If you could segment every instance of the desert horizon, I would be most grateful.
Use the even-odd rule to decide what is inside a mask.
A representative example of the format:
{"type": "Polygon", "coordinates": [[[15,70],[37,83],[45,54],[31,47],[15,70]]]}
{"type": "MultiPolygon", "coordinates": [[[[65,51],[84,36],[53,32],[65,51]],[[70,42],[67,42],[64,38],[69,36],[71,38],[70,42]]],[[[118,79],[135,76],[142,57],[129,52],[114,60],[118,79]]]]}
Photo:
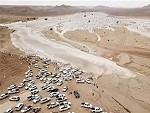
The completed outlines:
{"type": "Polygon", "coordinates": [[[82,1],[67,2],[69,3],[54,1],[48,6],[36,5],[42,3],[41,0],[37,1],[33,0],[33,4],[15,0],[13,4],[7,0],[0,5],[0,113],[15,113],[19,112],[24,113],[78,113],[150,113],[150,31],[150,4],[147,2],[143,2],[139,5],[133,3],[139,3],[135,1],[132,3],[128,1],[116,2],[104,2],[103,4],[98,1],[94,3],[89,0],[89,3],[82,1]]]}

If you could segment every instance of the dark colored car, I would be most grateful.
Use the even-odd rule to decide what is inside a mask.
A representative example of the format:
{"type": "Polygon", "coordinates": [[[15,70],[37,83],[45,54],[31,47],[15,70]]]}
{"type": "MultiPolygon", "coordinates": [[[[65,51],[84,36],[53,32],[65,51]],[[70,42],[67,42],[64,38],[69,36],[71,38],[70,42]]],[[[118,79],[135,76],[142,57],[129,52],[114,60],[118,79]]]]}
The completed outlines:
{"type": "Polygon", "coordinates": [[[78,91],[74,91],[74,95],[77,99],[78,97],[79,99],[80,95],[78,91]]]}
{"type": "Polygon", "coordinates": [[[50,90],[50,92],[58,92],[60,90],[57,88],[50,90]]]}

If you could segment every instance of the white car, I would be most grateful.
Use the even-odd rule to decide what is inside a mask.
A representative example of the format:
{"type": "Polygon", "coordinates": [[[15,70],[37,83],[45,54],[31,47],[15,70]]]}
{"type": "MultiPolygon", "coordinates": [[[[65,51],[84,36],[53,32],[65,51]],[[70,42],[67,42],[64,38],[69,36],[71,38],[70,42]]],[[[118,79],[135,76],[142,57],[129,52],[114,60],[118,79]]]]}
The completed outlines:
{"type": "Polygon", "coordinates": [[[8,97],[9,95],[9,93],[5,93],[0,95],[0,100],[1,100],[8,97]]]}
{"type": "Polygon", "coordinates": [[[49,109],[54,108],[60,105],[59,104],[58,102],[53,102],[47,105],[48,110],[49,109]]]}
{"type": "Polygon", "coordinates": [[[53,89],[55,88],[52,86],[49,87],[45,90],[48,92],[53,89]]]}
{"type": "Polygon", "coordinates": [[[38,64],[35,64],[34,67],[37,68],[39,67],[38,64]]]}
{"type": "Polygon", "coordinates": [[[87,78],[86,83],[91,84],[91,80],[89,78],[88,80],[87,78]]]}
{"type": "Polygon", "coordinates": [[[13,113],[13,108],[8,108],[10,109],[8,109],[3,113],[13,113]]]}
{"type": "Polygon", "coordinates": [[[31,110],[32,108],[32,106],[30,105],[26,106],[21,110],[21,113],[25,113],[31,110]]]}
{"type": "Polygon", "coordinates": [[[62,102],[67,101],[67,97],[59,97],[61,98],[57,98],[58,103],[59,102],[62,102]]]}
{"type": "Polygon", "coordinates": [[[31,84],[35,84],[36,83],[32,80],[28,82],[31,84]]]}
{"type": "Polygon", "coordinates": [[[63,84],[62,80],[60,80],[57,82],[57,86],[61,86],[63,84]]]}
{"type": "Polygon", "coordinates": [[[59,107],[60,112],[68,110],[71,108],[69,105],[64,105],[59,107]]]}
{"type": "Polygon", "coordinates": [[[38,88],[35,86],[33,86],[28,89],[31,91],[32,91],[38,88]]]}
{"type": "Polygon", "coordinates": [[[19,89],[11,89],[13,90],[9,90],[8,93],[11,94],[19,93],[20,92],[19,89]]]}
{"type": "Polygon", "coordinates": [[[71,106],[71,102],[65,101],[63,102],[62,102],[59,104],[60,106],[67,105],[71,106]]]}
{"type": "Polygon", "coordinates": [[[16,105],[15,108],[16,111],[19,111],[23,108],[24,104],[22,103],[20,103],[16,105]]]}
{"type": "Polygon", "coordinates": [[[25,86],[25,84],[23,83],[19,83],[21,84],[17,87],[20,88],[21,88],[25,86]]]}
{"type": "Polygon", "coordinates": [[[53,79],[52,83],[54,84],[60,81],[57,79],[53,79]]]}
{"type": "Polygon", "coordinates": [[[18,87],[16,85],[12,85],[6,89],[10,90],[18,87]]]}
{"type": "Polygon", "coordinates": [[[11,101],[19,101],[20,99],[20,97],[18,96],[13,96],[8,99],[11,101]]]}
{"type": "Polygon", "coordinates": [[[56,78],[60,78],[61,76],[61,74],[59,72],[56,76],[56,78]]]}
{"type": "Polygon", "coordinates": [[[58,98],[66,97],[66,95],[64,94],[60,94],[56,96],[56,100],[58,98]]]}
{"type": "Polygon", "coordinates": [[[43,104],[50,101],[52,99],[49,97],[45,98],[42,98],[40,101],[41,104],[43,104]]]}
{"type": "Polygon", "coordinates": [[[23,87],[27,90],[30,88],[27,86],[23,87]]]}
{"type": "Polygon", "coordinates": [[[55,97],[60,94],[59,93],[59,92],[51,92],[50,95],[51,97],[55,97]]]}
{"type": "Polygon", "coordinates": [[[35,97],[32,101],[34,104],[40,101],[42,99],[40,98],[42,97],[39,96],[35,97]]]}
{"type": "Polygon", "coordinates": [[[82,102],[81,105],[81,107],[88,108],[92,108],[92,104],[86,102],[82,102]]]}
{"type": "Polygon", "coordinates": [[[40,88],[43,90],[47,89],[47,88],[51,86],[48,85],[44,85],[40,88]]]}
{"type": "Polygon", "coordinates": [[[36,89],[36,90],[31,91],[31,94],[36,94],[40,91],[36,89]]]}
{"type": "Polygon", "coordinates": [[[64,86],[62,91],[65,92],[69,89],[68,88],[67,86],[64,86]]]}
{"type": "Polygon", "coordinates": [[[76,78],[76,83],[85,83],[85,80],[77,79],[76,78]]]}
{"type": "Polygon", "coordinates": [[[103,111],[102,108],[96,107],[92,107],[91,109],[92,113],[101,113],[103,111]]]}

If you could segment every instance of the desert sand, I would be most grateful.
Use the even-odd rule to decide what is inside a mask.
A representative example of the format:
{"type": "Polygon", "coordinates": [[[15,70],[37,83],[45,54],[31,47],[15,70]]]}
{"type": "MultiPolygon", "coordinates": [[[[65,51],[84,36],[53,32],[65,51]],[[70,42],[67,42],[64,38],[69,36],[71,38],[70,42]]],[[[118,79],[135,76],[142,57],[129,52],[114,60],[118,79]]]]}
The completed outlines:
{"type": "MultiPolygon", "coordinates": [[[[75,26],[73,24],[66,29],[61,29],[61,26],[65,26],[63,22],[64,20],[60,21],[59,25],[57,27],[53,22],[57,17],[51,20],[46,21],[42,18],[36,21],[31,21],[27,23],[21,23],[12,25],[8,25],[8,28],[4,27],[1,27],[1,41],[0,50],[9,52],[15,54],[13,58],[9,54],[0,53],[0,61],[3,62],[1,66],[2,78],[3,81],[3,76],[5,75],[8,82],[4,83],[0,83],[4,90],[0,90],[0,94],[5,92],[7,87],[15,82],[18,84],[21,78],[23,80],[23,74],[28,67],[29,64],[25,61],[23,62],[18,59],[19,55],[24,55],[29,53],[33,53],[38,55],[42,57],[48,57],[54,60],[59,60],[65,63],[69,63],[65,61],[70,61],[71,64],[79,66],[82,70],[87,67],[89,71],[85,69],[85,73],[81,77],[86,78],[92,77],[94,83],[98,84],[99,87],[97,88],[91,84],[76,84],[75,81],[65,82],[64,85],[67,85],[69,90],[65,94],[67,95],[68,99],[73,105],[70,111],[74,111],[76,113],[90,113],[90,111],[80,107],[80,103],[84,101],[90,102],[95,106],[99,106],[109,113],[150,113],[150,82],[149,84],[150,76],[149,78],[150,70],[150,38],[136,32],[132,32],[125,27],[123,22],[120,27],[116,26],[113,28],[109,27],[108,29],[104,28],[98,28],[97,26],[91,31],[88,29],[84,29],[83,28],[88,26],[80,26],[82,29],[79,29],[78,28],[78,24],[75,29],[70,27],[75,26]],[[108,59],[104,61],[115,66],[109,69],[113,71],[103,73],[103,66],[96,68],[92,68],[98,66],[94,63],[91,68],[85,59],[85,62],[79,55],[79,60],[76,56],[77,52],[85,57],[96,58],[90,63],[100,60],[108,59]],[[81,95],[81,99],[76,99],[69,93],[77,89],[81,95]],[[13,71],[12,66],[17,64],[15,68],[22,67],[10,76],[10,72],[5,69],[3,71],[3,67],[7,66],[8,70],[13,71]],[[125,73],[129,70],[133,73],[126,73],[129,75],[135,74],[137,76],[127,76],[123,73],[119,73],[122,69],[125,73]],[[14,81],[10,80],[14,74],[19,78],[14,81]],[[32,29],[26,32],[26,25],[27,26],[32,29]],[[52,21],[53,25],[46,25],[47,23],[52,21]],[[94,71],[98,72],[98,68],[101,74],[95,74],[94,71]],[[29,37],[32,41],[31,42],[25,37],[29,37]],[[101,59],[95,60],[99,57],[103,57],[101,59]],[[48,39],[41,39],[46,36],[48,39]],[[6,61],[2,60],[6,57],[6,61]],[[14,31],[9,29],[16,29],[14,31]],[[16,32],[20,30],[21,33],[16,32]],[[44,48],[39,49],[40,46],[44,48]],[[22,75],[18,77],[17,74],[22,75]],[[18,36],[17,40],[14,39],[18,36]],[[54,28],[51,31],[50,28],[54,28]],[[94,92],[94,96],[92,95],[94,92]],[[22,39],[24,42],[23,44],[22,39]],[[68,54],[70,55],[63,55],[68,54]]],[[[14,107],[17,103],[10,102],[6,99],[0,102],[0,108],[2,112],[9,108],[5,106],[7,103],[10,107],[14,107]]],[[[52,110],[47,110],[46,105],[42,105],[41,113],[47,113],[52,110]]],[[[24,89],[17,95],[27,96],[26,92],[24,89]]],[[[33,70],[34,76],[37,74],[37,70],[32,66],[30,66],[33,70]]],[[[32,103],[23,98],[21,101],[32,105],[32,103]]],[[[42,91],[40,93],[43,97],[49,94],[42,91]]],[[[54,71],[55,67],[56,68],[53,64],[49,71],[54,71]]],[[[35,82],[41,86],[39,81],[35,82]]],[[[58,109],[54,109],[51,111],[58,111],[58,109]]],[[[88,23],[88,17],[85,23],[88,23]]],[[[38,106],[41,104],[36,104],[34,106],[38,106]]],[[[89,26],[95,26],[95,25],[90,24],[89,26]]],[[[79,16],[83,16],[80,13],[79,16]]],[[[66,15],[64,18],[68,18],[66,15]]],[[[113,25],[113,19],[111,20],[113,25]]],[[[90,58],[86,59],[89,60],[90,58]]]]}

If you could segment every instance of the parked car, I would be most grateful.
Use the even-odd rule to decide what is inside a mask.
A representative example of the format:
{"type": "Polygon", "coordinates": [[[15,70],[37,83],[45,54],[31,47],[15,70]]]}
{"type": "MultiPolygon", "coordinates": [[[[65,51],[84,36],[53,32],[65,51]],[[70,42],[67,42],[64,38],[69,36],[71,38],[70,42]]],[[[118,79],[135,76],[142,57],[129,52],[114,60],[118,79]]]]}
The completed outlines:
{"type": "Polygon", "coordinates": [[[13,113],[13,108],[8,108],[10,109],[8,109],[3,113],[13,113]]]}
{"type": "Polygon", "coordinates": [[[59,108],[60,112],[68,110],[71,108],[69,105],[63,105],[65,106],[60,106],[59,108]]]}
{"type": "Polygon", "coordinates": [[[34,67],[37,68],[39,67],[38,64],[34,64],[34,67]]]}
{"type": "Polygon", "coordinates": [[[91,84],[91,80],[89,79],[88,78],[85,82],[89,84],[91,84]]]}
{"type": "Polygon", "coordinates": [[[32,108],[32,106],[30,105],[28,105],[24,107],[21,111],[21,113],[25,113],[31,110],[32,108]]]}
{"type": "Polygon", "coordinates": [[[18,87],[16,85],[12,85],[6,89],[11,90],[18,87]]]}
{"type": "Polygon", "coordinates": [[[61,74],[59,72],[56,76],[56,78],[60,78],[61,76],[61,74]]]}
{"type": "Polygon", "coordinates": [[[45,85],[40,88],[43,90],[44,90],[48,88],[49,87],[51,87],[49,85],[45,85]]]}
{"type": "Polygon", "coordinates": [[[19,111],[23,108],[24,104],[22,103],[20,103],[16,105],[15,108],[16,111],[19,111]]]}
{"type": "Polygon", "coordinates": [[[63,84],[62,80],[60,80],[57,82],[57,86],[61,86],[63,84]]]}
{"type": "Polygon", "coordinates": [[[51,89],[50,92],[58,92],[60,90],[57,88],[53,88],[55,89],[51,89]]]}
{"type": "Polygon", "coordinates": [[[79,99],[80,95],[78,91],[74,91],[74,95],[77,99],[78,97],[79,99]]]}
{"type": "Polygon", "coordinates": [[[36,79],[39,79],[43,76],[40,75],[36,75],[36,79]]]}
{"type": "Polygon", "coordinates": [[[13,96],[8,99],[11,101],[19,101],[20,99],[20,97],[18,96],[13,96]]]}
{"type": "Polygon", "coordinates": [[[32,93],[33,95],[38,93],[40,91],[36,89],[36,90],[31,91],[31,95],[32,93]]]}
{"type": "Polygon", "coordinates": [[[54,84],[58,82],[60,80],[56,79],[53,79],[52,83],[54,84]]]}
{"type": "Polygon", "coordinates": [[[51,97],[55,97],[60,94],[59,93],[59,92],[51,92],[50,95],[51,97]]]}
{"type": "Polygon", "coordinates": [[[102,108],[96,107],[92,107],[91,109],[92,113],[101,113],[102,112],[102,108]]]}
{"type": "Polygon", "coordinates": [[[17,87],[20,88],[21,88],[25,86],[25,84],[23,83],[19,83],[21,84],[17,87]]]}
{"type": "Polygon", "coordinates": [[[0,100],[1,100],[8,97],[9,95],[9,93],[5,93],[0,95],[0,100]]]}
{"type": "Polygon", "coordinates": [[[31,112],[32,113],[38,113],[41,109],[41,107],[34,107],[31,112]]]}
{"type": "Polygon", "coordinates": [[[43,104],[50,101],[52,99],[49,97],[45,98],[42,98],[40,101],[41,104],[43,104]]]}
{"type": "Polygon", "coordinates": [[[20,89],[12,89],[8,91],[9,94],[13,94],[21,92],[18,90],[20,89]]]}
{"type": "Polygon", "coordinates": [[[32,96],[32,95],[28,96],[27,95],[27,100],[30,101],[33,99],[32,96]]]}
{"type": "Polygon", "coordinates": [[[80,79],[76,79],[76,83],[85,83],[85,80],[80,79]]]}
{"type": "Polygon", "coordinates": [[[92,108],[92,104],[86,102],[82,102],[81,105],[81,107],[88,108],[92,108]]]}
{"type": "Polygon", "coordinates": [[[40,101],[42,99],[40,98],[42,97],[39,96],[35,97],[32,101],[34,104],[40,101]]]}
{"type": "Polygon", "coordinates": [[[65,92],[69,89],[68,88],[67,86],[64,86],[62,91],[65,92]]]}
{"type": "Polygon", "coordinates": [[[48,86],[50,87],[47,87],[46,91],[49,92],[53,89],[56,89],[52,86],[48,86]]]}
{"type": "Polygon", "coordinates": [[[56,99],[57,101],[61,103],[62,102],[67,101],[67,97],[60,97],[56,99]]]}
{"type": "Polygon", "coordinates": [[[71,106],[71,102],[65,101],[63,102],[62,102],[59,104],[60,106],[67,105],[71,106]]]}
{"type": "Polygon", "coordinates": [[[26,91],[27,90],[30,88],[27,86],[24,87],[26,91]]]}
{"type": "Polygon", "coordinates": [[[31,87],[30,86],[29,90],[32,91],[37,89],[37,86],[35,85],[31,87]]]}
{"type": "Polygon", "coordinates": [[[60,105],[59,104],[58,102],[53,102],[47,105],[48,110],[49,109],[54,108],[60,105]]]}
{"type": "Polygon", "coordinates": [[[65,94],[60,94],[56,96],[56,99],[63,97],[67,97],[66,96],[65,94]]]}

